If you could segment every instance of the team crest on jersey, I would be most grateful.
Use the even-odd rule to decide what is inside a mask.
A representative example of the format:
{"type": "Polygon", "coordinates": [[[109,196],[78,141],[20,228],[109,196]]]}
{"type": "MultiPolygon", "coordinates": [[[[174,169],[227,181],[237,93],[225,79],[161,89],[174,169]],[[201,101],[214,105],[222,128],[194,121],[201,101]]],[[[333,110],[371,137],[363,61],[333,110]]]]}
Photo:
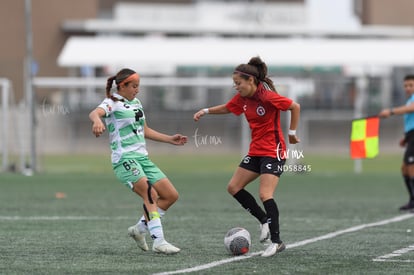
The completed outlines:
{"type": "Polygon", "coordinates": [[[140,172],[137,168],[133,168],[132,170],[132,174],[135,176],[138,176],[140,172]]]}
{"type": "Polygon", "coordinates": [[[264,116],[266,112],[264,107],[259,105],[256,110],[256,113],[260,116],[264,116]]]}
{"type": "Polygon", "coordinates": [[[112,110],[112,109],[111,105],[107,104],[105,104],[109,112],[113,111],[112,110]]]}

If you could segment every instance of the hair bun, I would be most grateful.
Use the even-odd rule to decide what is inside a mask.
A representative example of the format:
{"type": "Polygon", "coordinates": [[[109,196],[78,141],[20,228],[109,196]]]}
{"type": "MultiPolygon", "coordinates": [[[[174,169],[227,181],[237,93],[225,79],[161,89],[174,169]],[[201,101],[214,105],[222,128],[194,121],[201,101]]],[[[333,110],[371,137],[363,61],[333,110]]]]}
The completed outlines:
{"type": "Polygon", "coordinates": [[[262,81],[266,78],[267,74],[267,67],[265,63],[263,62],[259,56],[255,57],[253,57],[249,60],[248,64],[253,66],[257,68],[259,73],[258,78],[258,79],[262,81]]]}
{"type": "Polygon", "coordinates": [[[260,66],[264,64],[264,62],[259,58],[261,57],[256,56],[258,57],[253,57],[249,60],[248,64],[251,65],[256,66],[260,66]]]}

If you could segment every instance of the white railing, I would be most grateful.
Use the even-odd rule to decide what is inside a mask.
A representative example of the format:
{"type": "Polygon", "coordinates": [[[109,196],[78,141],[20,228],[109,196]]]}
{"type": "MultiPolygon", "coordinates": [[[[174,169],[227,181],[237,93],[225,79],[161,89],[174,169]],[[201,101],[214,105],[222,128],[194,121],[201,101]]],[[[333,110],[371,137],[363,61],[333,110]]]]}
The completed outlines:
{"type": "Polygon", "coordinates": [[[8,166],[8,159],[9,155],[8,146],[9,119],[9,100],[10,96],[11,84],[10,80],[5,78],[0,78],[0,82],[1,102],[2,118],[1,139],[2,167],[2,171],[6,171],[8,166]]]}

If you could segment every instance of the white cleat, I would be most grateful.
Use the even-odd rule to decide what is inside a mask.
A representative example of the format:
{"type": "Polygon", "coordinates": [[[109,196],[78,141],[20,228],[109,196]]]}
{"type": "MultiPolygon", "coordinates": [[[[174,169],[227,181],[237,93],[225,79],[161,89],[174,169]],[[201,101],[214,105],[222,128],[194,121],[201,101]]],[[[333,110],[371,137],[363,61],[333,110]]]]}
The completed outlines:
{"type": "Polygon", "coordinates": [[[270,237],[269,224],[267,223],[263,224],[261,224],[260,227],[260,239],[259,239],[261,243],[265,243],[268,239],[269,240],[270,237]]]}
{"type": "Polygon", "coordinates": [[[154,240],[152,250],[157,253],[172,254],[174,254],[180,252],[180,249],[167,242],[166,240],[159,240],[161,241],[154,240]]]}
{"type": "Polygon", "coordinates": [[[277,244],[279,243],[271,243],[264,251],[261,255],[263,257],[269,257],[275,255],[275,254],[283,251],[286,247],[283,243],[277,244]]]}
{"type": "Polygon", "coordinates": [[[132,226],[128,228],[128,235],[134,239],[139,247],[140,248],[144,251],[148,251],[149,249],[149,248],[146,242],[145,235],[147,233],[143,233],[139,231],[136,227],[137,226],[132,226]]]}

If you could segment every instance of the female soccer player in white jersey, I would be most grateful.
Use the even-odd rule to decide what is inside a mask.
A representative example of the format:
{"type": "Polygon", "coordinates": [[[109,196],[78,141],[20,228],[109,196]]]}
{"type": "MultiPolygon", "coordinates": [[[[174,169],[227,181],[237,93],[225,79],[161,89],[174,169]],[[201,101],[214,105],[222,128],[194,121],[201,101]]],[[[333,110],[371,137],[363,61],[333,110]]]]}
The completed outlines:
{"type": "Polygon", "coordinates": [[[140,77],[135,71],[128,69],[122,69],[114,76],[107,78],[106,97],[99,106],[89,114],[89,118],[93,122],[92,131],[98,138],[107,128],[109,132],[110,145],[112,152],[111,158],[113,169],[117,178],[143,199],[144,215],[139,219],[137,224],[128,228],[128,233],[137,243],[142,250],[147,251],[148,247],[144,236],[148,231],[153,241],[152,250],[159,253],[171,254],[178,253],[180,249],[167,242],[164,237],[161,219],[165,212],[178,198],[178,193],[173,185],[165,175],[148,157],[145,139],[168,143],[176,145],[184,145],[187,141],[187,137],[180,134],[168,135],[158,132],[148,127],[142,105],[136,97],[139,91],[140,77]],[[114,80],[117,88],[117,93],[111,94],[111,90],[114,80]],[[101,121],[104,117],[105,124],[101,121]]]}

